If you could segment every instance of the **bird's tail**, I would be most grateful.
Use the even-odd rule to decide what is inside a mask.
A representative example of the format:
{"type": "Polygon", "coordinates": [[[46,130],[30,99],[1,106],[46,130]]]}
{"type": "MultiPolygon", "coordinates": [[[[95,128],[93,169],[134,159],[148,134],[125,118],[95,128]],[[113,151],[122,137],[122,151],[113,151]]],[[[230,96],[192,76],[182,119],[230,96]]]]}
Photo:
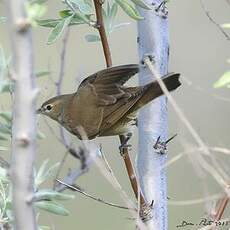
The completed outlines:
{"type": "MultiPolygon", "coordinates": [[[[164,94],[158,82],[159,81],[155,81],[143,86],[142,91],[142,95],[140,99],[137,103],[138,104],[137,107],[139,108],[143,106],[154,99],[164,94]]],[[[181,84],[179,80],[180,73],[170,73],[162,77],[162,80],[166,87],[169,91],[172,91],[179,87],[181,84]]]]}

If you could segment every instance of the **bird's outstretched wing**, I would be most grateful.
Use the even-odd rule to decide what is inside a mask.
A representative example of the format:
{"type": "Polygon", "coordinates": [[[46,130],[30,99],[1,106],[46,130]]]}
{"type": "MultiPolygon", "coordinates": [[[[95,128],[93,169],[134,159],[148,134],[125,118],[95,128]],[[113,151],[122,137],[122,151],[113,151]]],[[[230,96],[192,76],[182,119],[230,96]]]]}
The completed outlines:
{"type": "Polygon", "coordinates": [[[134,75],[139,71],[139,66],[136,64],[127,64],[129,65],[124,65],[112,67],[102,70],[90,76],[81,82],[80,86],[79,86],[78,90],[80,90],[90,84],[94,89],[98,99],[98,105],[100,106],[114,104],[116,103],[118,99],[122,98],[126,98],[130,97],[130,93],[129,95],[125,90],[124,92],[124,83],[126,82],[134,75]]]}
{"type": "Polygon", "coordinates": [[[117,110],[119,105],[124,103],[126,101],[132,96],[129,91],[127,91],[123,84],[139,71],[138,65],[134,64],[126,65],[108,68],[100,71],[90,76],[82,81],[72,101],[69,106],[69,123],[71,123],[71,130],[75,130],[79,126],[83,127],[89,139],[93,138],[100,133],[100,129],[102,125],[104,118],[109,115],[112,111],[117,110]]]}

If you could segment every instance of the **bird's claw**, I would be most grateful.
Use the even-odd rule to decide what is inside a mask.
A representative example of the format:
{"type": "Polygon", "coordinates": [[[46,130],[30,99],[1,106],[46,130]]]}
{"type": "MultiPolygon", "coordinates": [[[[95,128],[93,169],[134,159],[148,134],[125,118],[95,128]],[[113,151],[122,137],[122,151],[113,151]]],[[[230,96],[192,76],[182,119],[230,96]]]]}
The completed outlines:
{"type": "Polygon", "coordinates": [[[123,144],[119,146],[120,153],[122,154],[126,148],[128,151],[131,150],[132,145],[130,144],[123,144]]]}
{"type": "Polygon", "coordinates": [[[129,151],[131,147],[131,144],[127,144],[131,137],[132,137],[132,133],[128,133],[124,136],[122,136],[121,142],[121,146],[120,144],[119,148],[121,155],[124,153],[124,150],[128,150],[129,151]]]}

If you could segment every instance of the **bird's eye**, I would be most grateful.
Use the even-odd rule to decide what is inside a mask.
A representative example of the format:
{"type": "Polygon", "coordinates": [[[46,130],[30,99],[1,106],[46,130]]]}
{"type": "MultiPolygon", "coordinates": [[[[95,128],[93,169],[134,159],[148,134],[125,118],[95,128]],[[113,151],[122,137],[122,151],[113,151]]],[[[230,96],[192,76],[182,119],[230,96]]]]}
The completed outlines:
{"type": "Polygon", "coordinates": [[[46,110],[49,111],[53,110],[52,109],[52,104],[51,106],[50,104],[46,106],[46,110]]]}

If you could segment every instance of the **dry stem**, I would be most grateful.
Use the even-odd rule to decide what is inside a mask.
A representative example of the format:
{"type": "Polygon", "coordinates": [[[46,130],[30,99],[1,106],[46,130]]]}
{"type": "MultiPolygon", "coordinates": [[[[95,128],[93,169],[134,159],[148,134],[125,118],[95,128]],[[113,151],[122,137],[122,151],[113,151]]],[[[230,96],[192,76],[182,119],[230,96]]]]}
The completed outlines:
{"type": "MultiPolygon", "coordinates": [[[[103,1],[99,0],[94,0],[95,7],[97,19],[97,27],[100,35],[101,41],[103,48],[105,58],[107,66],[107,67],[111,67],[112,65],[112,61],[110,49],[105,29],[103,17],[102,12],[102,7],[103,1]]],[[[136,177],[132,163],[131,159],[129,155],[128,148],[123,148],[122,153],[128,175],[132,186],[136,199],[138,199],[138,186],[136,177]]],[[[148,207],[148,206],[145,202],[144,198],[143,197],[141,193],[140,198],[141,207],[148,207]]],[[[124,137],[120,135],[120,139],[123,140],[124,137]]],[[[122,140],[121,143],[122,145],[122,140]]]]}

